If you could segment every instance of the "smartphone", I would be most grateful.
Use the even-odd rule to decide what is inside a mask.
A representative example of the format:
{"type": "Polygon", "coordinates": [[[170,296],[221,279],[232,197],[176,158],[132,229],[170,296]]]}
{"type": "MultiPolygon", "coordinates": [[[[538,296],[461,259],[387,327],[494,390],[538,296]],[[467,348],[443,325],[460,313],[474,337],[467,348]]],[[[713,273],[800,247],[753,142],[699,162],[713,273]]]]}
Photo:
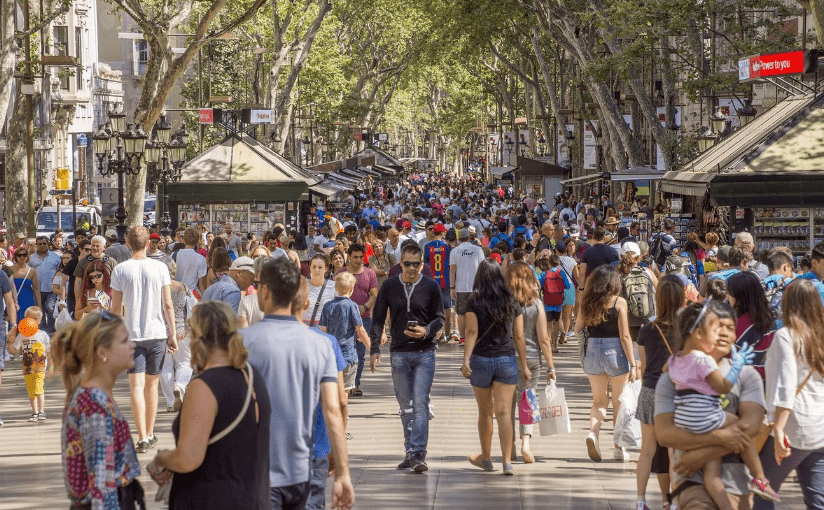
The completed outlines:
{"type": "Polygon", "coordinates": [[[407,321],[407,330],[410,330],[418,325],[418,322],[414,320],[410,320],[412,321],[407,321]]]}

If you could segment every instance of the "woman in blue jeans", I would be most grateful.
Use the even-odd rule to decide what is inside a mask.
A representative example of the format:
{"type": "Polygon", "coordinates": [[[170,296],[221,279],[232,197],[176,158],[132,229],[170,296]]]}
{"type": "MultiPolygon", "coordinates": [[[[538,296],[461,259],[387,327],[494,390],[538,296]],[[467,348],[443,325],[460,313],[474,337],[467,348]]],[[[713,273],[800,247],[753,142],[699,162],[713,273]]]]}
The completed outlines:
{"type": "MultiPolygon", "coordinates": [[[[611,265],[603,265],[594,270],[587,279],[585,288],[581,297],[579,313],[576,320],[575,329],[576,335],[586,327],[589,334],[584,362],[584,371],[588,376],[593,395],[593,402],[590,414],[590,427],[586,442],[589,457],[598,463],[602,460],[598,437],[602,423],[606,418],[609,401],[609,386],[612,385],[613,417],[617,416],[620,406],[619,398],[628,380],[631,382],[640,376],[640,365],[635,362],[628,322],[628,306],[626,300],[621,297],[621,284],[619,274],[611,265]]],[[[629,455],[625,449],[614,444],[614,460],[621,462],[629,462],[629,455]]]]}
{"type": "Polygon", "coordinates": [[[479,410],[478,426],[482,453],[468,456],[469,463],[487,471],[494,471],[491,456],[491,447],[493,431],[493,412],[497,419],[504,475],[515,475],[511,462],[513,425],[511,419],[511,407],[515,388],[519,374],[519,365],[515,357],[516,349],[525,383],[529,383],[531,372],[527,363],[522,310],[507,286],[502,270],[498,263],[487,259],[479,265],[473,284],[473,296],[468,300],[466,316],[466,339],[462,374],[470,380],[479,410]]]}
{"type": "MultiPolygon", "coordinates": [[[[773,433],[762,449],[760,459],[771,486],[778,491],[791,471],[796,470],[807,509],[824,510],[824,429],[821,425],[824,421],[824,343],[820,335],[824,328],[824,310],[817,290],[810,280],[798,279],[786,287],[782,302],[784,326],[776,333],[766,355],[765,367],[766,383],[766,405],[770,420],[774,425],[773,433]]],[[[774,503],[756,497],[754,510],[773,509],[774,503]]]]}

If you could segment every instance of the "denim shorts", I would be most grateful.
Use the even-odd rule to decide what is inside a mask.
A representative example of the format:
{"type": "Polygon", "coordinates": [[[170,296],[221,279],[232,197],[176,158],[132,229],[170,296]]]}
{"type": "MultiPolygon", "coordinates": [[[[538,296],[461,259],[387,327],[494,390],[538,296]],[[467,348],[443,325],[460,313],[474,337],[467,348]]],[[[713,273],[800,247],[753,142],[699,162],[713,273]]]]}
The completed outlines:
{"type": "Polygon", "coordinates": [[[471,371],[470,382],[472,386],[482,388],[488,388],[492,386],[493,381],[505,384],[516,385],[518,380],[519,371],[515,355],[494,357],[487,357],[472,355],[469,363],[471,371]]]}
{"type": "Polygon", "coordinates": [[[136,346],[134,354],[134,359],[135,363],[133,368],[128,370],[127,373],[145,373],[148,375],[158,375],[161,371],[165,357],[167,343],[164,338],[159,340],[142,341],[134,343],[136,346]]]}
{"type": "Polygon", "coordinates": [[[444,311],[445,310],[450,309],[454,306],[453,301],[451,297],[451,293],[450,289],[441,289],[442,301],[444,311]]]}
{"type": "Polygon", "coordinates": [[[610,338],[595,338],[593,337],[588,340],[587,345],[586,356],[584,362],[584,372],[588,375],[601,375],[605,374],[611,377],[616,377],[629,373],[629,362],[626,356],[622,345],[620,339],[616,337],[610,338]]]}

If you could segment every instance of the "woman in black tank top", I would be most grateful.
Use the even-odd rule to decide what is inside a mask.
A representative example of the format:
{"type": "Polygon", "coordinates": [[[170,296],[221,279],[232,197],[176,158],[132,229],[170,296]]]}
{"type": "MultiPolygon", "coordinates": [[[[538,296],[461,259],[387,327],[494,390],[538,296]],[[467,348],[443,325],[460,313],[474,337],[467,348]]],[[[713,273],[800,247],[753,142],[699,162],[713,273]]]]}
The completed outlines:
{"type": "Polygon", "coordinates": [[[211,301],[198,304],[191,314],[192,338],[191,342],[192,364],[200,374],[190,382],[180,414],[173,424],[176,449],[160,451],[148,468],[153,479],[159,483],[167,481],[170,473],[174,473],[169,499],[169,510],[243,508],[262,510],[271,508],[269,484],[269,444],[270,402],[262,375],[246,363],[247,350],[235,326],[234,313],[224,302],[211,301]],[[246,403],[251,379],[252,385],[248,407],[246,403]],[[222,436],[210,445],[210,438],[222,436]]]}
{"type": "MultiPolygon", "coordinates": [[[[640,376],[640,371],[634,357],[628,322],[628,306],[626,300],[620,296],[621,286],[619,275],[615,268],[605,265],[597,268],[587,279],[585,289],[581,297],[579,314],[576,320],[575,329],[576,334],[587,327],[589,332],[584,361],[584,372],[588,375],[593,395],[593,402],[590,414],[590,431],[586,440],[588,454],[593,461],[601,462],[601,455],[598,440],[601,424],[606,418],[609,401],[609,386],[612,385],[613,417],[617,416],[620,405],[619,398],[627,381],[633,381],[640,376]]],[[[614,459],[623,462],[629,461],[629,456],[625,449],[614,445],[614,459]]]]}

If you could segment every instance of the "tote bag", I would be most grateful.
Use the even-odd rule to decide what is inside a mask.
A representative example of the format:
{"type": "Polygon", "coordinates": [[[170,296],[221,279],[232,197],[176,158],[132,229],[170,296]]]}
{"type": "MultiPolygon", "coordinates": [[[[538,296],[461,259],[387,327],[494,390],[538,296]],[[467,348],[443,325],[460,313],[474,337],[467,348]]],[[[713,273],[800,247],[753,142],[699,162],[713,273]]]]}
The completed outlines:
{"type": "Polygon", "coordinates": [[[554,380],[550,380],[545,389],[539,396],[540,413],[541,417],[539,424],[540,436],[547,436],[559,434],[571,434],[571,425],[568,407],[565,397],[565,389],[557,387],[554,380]]]}

